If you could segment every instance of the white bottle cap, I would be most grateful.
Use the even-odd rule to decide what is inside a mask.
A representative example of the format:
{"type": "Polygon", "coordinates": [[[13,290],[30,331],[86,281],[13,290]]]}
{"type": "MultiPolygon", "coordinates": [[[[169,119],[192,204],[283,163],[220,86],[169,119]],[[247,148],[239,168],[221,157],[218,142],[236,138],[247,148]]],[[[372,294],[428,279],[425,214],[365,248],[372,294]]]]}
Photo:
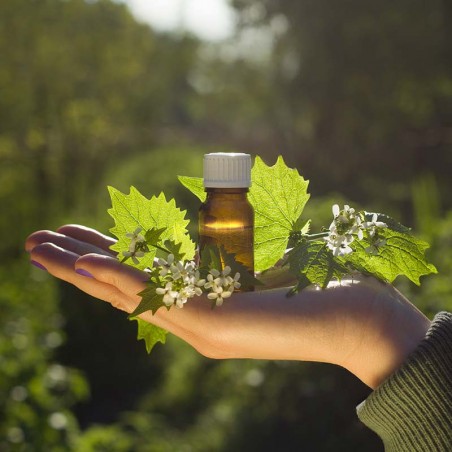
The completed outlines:
{"type": "Polygon", "coordinates": [[[204,188],[246,188],[251,186],[251,155],[243,153],[212,153],[204,155],[204,188]]]}

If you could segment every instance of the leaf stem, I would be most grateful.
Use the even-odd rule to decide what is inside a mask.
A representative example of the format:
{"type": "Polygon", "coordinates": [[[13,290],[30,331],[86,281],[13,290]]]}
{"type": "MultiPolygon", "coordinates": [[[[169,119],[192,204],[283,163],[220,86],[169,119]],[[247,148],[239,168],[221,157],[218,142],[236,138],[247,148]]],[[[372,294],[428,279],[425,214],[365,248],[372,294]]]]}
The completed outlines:
{"type": "Polygon", "coordinates": [[[153,244],[149,245],[166,253],[168,254],[172,253],[169,250],[163,247],[156,244],[153,244]]]}
{"type": "Polygon", "coordinates": [[[329,234],[329,232],[320,232],[322,233],[310,234],[304,234],[303,237],[310,241],[316,240],[320,238],[327,237],[329,234]]]}

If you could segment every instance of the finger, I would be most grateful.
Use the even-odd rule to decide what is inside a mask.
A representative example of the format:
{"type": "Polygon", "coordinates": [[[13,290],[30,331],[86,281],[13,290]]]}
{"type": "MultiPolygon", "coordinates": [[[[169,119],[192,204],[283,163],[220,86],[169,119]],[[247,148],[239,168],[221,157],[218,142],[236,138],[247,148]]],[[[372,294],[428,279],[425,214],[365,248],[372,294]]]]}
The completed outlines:
{"type": "MultiPolygon", "coordinates": [[[[110,301],[113,306],[126,312],[131,313],[135,310],[143,298],[138,294],[146,288],[149,277],[147,273],[127,265],[120,263],[117,259],[105,256],[94,254],[89,254],[79,258],[75,264],[76,271],[91,275],[98,281],[120,290],[124,296],[110,301]]],[[[160,309],[153,314],[150,310],[140,314],[139,317],[181,337],[189,343],[193,342],[192,336],[184,326],[184,319],[190,318],[190,314],[187,316],[182,315],[182,321],[180,315],[175,317],[175,311],[169,312],[164,309],[160,309]]]]}
{"type": "Polygon", "coordinates": [[[33,262],[54,276],[72,284],[92,296],[108,302],[116,307],[120,307],[123,302],[122,300],[127,297],[116,287],[104,282],[96,280],[95,278],[85,274],[84,275],[77,273],[74,266],[80,255],[62,248],[52,243],[45,243],[35,246],[31,251],[30,256],[33,262]]]}
{"type": "MultiPolygon", "coordinates": [[[[90,254],[81,257],[75,262],[75,270],[91,276],[98,281],[110,287],[115,287],[123,296],[115,296],[111,300],[107,299],[114,307],[130,313],[134,311],[139,304],[142,298],[138,294],[144,290],[149,277],[147,273],[126,265],[120,263],[117,259],[105,256],[94,254],[90,254]]],[[[155,315],[148,311],[139,315],[139,317],[160,327],[179,335],[183,329],[174,325],[167,313],[160,310],[155,315]]]]}
{"type": "Polygon", "coordinates": [[[68,224],[70,225],[65,225],[57,229],[57,232],[71,237],[80,241],[90,243],[95,246],[111,254],[116,255],[115,251],[111,251],[110,247],[116,243],[116,240],[101,233],[94,229],[85,226],[73,224],[68,224]]]}
{"type": "MultiPolygon", "coordinates": [[[[79,258],[75,264],[75,270],[85,272],[91,275],[97,280],[116,287],[127,296],[138,303],[141,298],[137,294],[146,288],[146,282],[149,278],[147,273],[127,265],[121,264],[117,259],[97,254],[89,254],[79,258]]],[[[135,305],[133,309],[137,306],[135,305]]]]}
{"type": "Polygon", "coordinates": [[[111,253],[106,251],[102,248],[88,242],[79,240],[61,233],[45,230],[38,231],[30,235],[27,239],[25,245],[25,249],[29,252],[35,247],[40,244],[47,243],[53,243],[59,247],[80,255],[91,253],[96,253],[106,255],[112,255],[111,253]]]}

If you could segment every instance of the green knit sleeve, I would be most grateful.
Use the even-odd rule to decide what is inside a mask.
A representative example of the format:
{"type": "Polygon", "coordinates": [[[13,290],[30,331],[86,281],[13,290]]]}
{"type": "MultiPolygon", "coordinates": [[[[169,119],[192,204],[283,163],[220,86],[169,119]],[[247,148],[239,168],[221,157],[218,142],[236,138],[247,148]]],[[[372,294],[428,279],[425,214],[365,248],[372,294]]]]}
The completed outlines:
{"type": "Polygon", "coordinates": [[[424,339],[403,365],[381,385],[363,402],[357,408],[358,418],[383,439],[386,452],[398,452],[402,451],[413,452],[452,452],[452,314],[443,312],[436,315],[424,339]]]}

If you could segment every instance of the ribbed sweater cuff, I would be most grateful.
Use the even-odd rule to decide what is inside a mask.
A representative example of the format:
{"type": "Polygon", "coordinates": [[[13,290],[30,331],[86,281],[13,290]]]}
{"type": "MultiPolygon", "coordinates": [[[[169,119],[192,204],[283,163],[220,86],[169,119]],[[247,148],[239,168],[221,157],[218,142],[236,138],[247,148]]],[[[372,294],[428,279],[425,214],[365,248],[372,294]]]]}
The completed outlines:
{"type": "Polygon", "coordinates": [[[358,416],[362,422],[378,434],[383,441],[386,452],[417,451],[452,452],[452,314],[443,312],[436,315],[425,337],[403,365],[381,385],[363,402],[357,408],[358,416]]]}

